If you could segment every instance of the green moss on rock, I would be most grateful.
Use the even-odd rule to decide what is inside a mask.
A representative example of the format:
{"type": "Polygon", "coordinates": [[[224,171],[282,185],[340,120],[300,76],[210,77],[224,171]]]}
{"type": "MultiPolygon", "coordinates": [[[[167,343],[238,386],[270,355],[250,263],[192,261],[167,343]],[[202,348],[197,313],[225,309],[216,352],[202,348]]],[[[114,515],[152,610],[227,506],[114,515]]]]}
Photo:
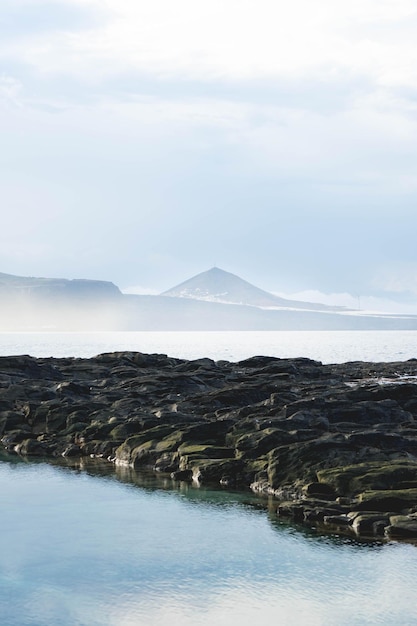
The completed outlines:
{"type": "Polygon", "coordinates": [[[417,506],[417,489],[390,490],[382,490],[366,491],[358,495],[359,503],[356,508],[361,511],[383,511],[402,512],[409,508],[417,506]]]}
{"type": "Polygon", "coordinates": [[[417,463],[412,461],[403,460],[405,461],[396,460],[394,461],[375,461],[343,466],[317,471],[318,482],[330,485],[340,494],[346,495],[359,493],[365,491],[379,490],[398,489],[403,487],[405,483],[412,483],[417,480],[417,463]]]}

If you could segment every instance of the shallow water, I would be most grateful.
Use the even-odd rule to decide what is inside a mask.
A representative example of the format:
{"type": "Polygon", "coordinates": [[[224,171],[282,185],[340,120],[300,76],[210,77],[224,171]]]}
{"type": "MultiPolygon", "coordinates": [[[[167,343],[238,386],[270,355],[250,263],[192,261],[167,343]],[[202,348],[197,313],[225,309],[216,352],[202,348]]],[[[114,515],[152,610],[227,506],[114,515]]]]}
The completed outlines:
{"type": "Polygon", "coordinates": [[[130,471],[106,475],[106,468],[88,473],[40,463],[4,462],[0,464],[0,489],[2,494],[0,570],[0,622],[6,626],[157,626],[167,623],[176,626],[251,626],[255,623],[320,626],[411,625],[417,620],[415,585],[417,578],[417,547],[399,544],[375,545],[339,538],[317,537],[282,524],[271,514],[259,507],[260,501],[252,494],[208,490],[166,480],[156,488],[156,478],[130,471]]]}

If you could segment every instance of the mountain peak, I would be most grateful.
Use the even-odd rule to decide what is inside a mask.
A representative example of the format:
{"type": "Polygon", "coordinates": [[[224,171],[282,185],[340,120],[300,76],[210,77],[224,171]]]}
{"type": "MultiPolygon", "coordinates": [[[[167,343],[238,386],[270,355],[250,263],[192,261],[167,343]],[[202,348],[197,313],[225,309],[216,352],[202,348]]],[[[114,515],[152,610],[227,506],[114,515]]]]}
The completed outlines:
{"type": "Polygon", "coordinates": [[[164,296],[193,299],[225,303],[246,305],[264,308],[288,308],[318,310],[335,310],[335,308],[324,305],[293,301],[282,298],[257,287],[234,274],[215,266],[199,274],[160,294],[164,296]]]}
{"type": "Polygon", "coordinates": [[[258,289],[237,276],[220,268],[215,266],[210,269],[194,276],[160,295],[175,297],[190,298],[202,300],[217,301],[221,302],[246,303],[246,291],[253,289],[258,289]]]}

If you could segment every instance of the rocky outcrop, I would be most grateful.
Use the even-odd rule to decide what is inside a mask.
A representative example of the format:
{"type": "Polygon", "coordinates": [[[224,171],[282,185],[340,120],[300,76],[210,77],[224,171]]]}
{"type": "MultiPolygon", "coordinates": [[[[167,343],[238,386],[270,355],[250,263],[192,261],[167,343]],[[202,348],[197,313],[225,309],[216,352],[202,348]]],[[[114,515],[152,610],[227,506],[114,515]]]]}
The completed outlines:
{"type": "Polygon", "coordinates": [[[30,457],[99,457],[129,468],[149,468],[169,474],[176,480],[190,480],[246,488],[275,497],[278,515],[325,530],[363,536],[417,539],[417,361],[378,364],[357,362],[338,365],[326,365],[306,359],[280,359],[269,357],[255,357],[236,363],[206,359],[188,361],[155,354],[122,352],[105,354],[90,359],[64,358],[0,357],[0,435],[3,446],[9,452],[30,457]]]}

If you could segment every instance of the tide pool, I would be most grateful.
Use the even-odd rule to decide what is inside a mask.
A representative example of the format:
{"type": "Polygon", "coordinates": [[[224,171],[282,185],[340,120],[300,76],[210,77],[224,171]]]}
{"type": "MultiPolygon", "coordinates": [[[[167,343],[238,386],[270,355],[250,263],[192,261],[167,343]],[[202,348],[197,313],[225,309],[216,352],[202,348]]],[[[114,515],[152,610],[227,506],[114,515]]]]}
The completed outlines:
{"type": "Polygon", "coordinates": [[[417,578],[417,548],[407,544],[367,544],[336,537],[321,537],[280,523],[272,512],[264,509],[268,503],[251,494],[199,488],[126,469],[114,470],[113,466],[85,461],[84,466],[62,467],[41,463],[25,463],[7,459],[0,463],[0,486],[2,497],[0,524],[2,543],[0,554],[0,613],[2,626],[158,626],[168,624],[175,626],[251,626],[264,623],[317,626],[359,626],[370,625],[407,626],[416,623],[415,582],[417,578]]]}

